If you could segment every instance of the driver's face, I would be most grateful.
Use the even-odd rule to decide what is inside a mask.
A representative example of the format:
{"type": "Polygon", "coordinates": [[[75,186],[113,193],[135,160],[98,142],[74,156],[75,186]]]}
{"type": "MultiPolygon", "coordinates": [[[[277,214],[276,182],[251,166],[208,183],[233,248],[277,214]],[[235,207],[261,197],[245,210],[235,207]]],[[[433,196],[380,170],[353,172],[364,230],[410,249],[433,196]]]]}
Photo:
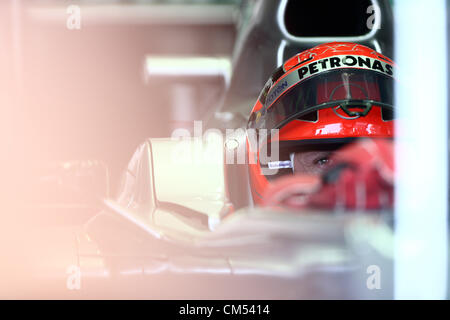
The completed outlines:
{"type": "Polygon", "coordinates": [[[332,161],[330,158],[336,151],[319,150],[317,151],[311,150],[313,151],[306,151],[296,152],[294,155],[294,174],[309,174],[320,175],[328,168],[332,165],[332,161]]]}

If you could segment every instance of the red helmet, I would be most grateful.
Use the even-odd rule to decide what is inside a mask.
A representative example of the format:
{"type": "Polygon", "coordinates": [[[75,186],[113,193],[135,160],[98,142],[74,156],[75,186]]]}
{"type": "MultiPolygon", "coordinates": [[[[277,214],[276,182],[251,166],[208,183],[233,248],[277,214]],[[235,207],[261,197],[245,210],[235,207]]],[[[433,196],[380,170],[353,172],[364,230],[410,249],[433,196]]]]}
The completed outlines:
{"type": "Polygon", "coordinates": [[[309,146],[332,145],[339,146],[359,137],[380,137],[389,138],[393,137],[393,78],[394,61],[365,46],[346,42],[334,42],[319,45],[296,55],[284,63],[268,80],[251,112],[247,128],[247,138],[249,173],[253,198],[258,205],[262,202],[262,196],[270,184],[271,179],[280,175],[294,172],[292,154],[292,150],[309,146]],[[274,141],[279,142],[279,151],[271,153],[269,159],[261,154],[263,145],[267,148],[274,141]]]}

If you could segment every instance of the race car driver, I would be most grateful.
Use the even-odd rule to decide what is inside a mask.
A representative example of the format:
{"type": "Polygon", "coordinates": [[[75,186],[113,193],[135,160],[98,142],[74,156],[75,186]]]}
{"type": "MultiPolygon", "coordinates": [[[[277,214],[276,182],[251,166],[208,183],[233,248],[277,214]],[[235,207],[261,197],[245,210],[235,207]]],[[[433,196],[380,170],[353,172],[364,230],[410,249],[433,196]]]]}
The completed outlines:
{"type": "Polygon", "coordinates": [[[139,147],[129,164],[118,194],[118,203],[127,208],[137,208],[150,206],[169,207],[173,210],[173,204],[179,210],[188,209],[187,216],[194,211],[213,217],[217,222],[234,211],[253,205],[290,207],[298,209],[313,207],[323,208],[333,211],[337,209],[380,209],[392,206],[393,180],[392,150],[393,126],[393,79],[394,63],[388,58],[367,47],[358,44],[340,42],[323,44],[296,55],[283,64],[271,77],[263,89],[252,110],[245,130],[233,130],[236,134],[229,145],[221,139],[204,139],[206,135],[182,138],[176,136],[169,139],[150,139],[139,147]],[[238,163],[228,163],[228,147],[238,154],[238,163]],[[278,150],[272,147],[274,141],[278,143],[278,150]]]}
{"type": "Polygon", "coordinates": [[[370,48],[355,43],[335,42],[322,44],[298,54],[287,61],[270,77],[252,110],[247,128],[249,134],[259,135],[263,130],[268,134],[265,142],[256,145],[247,139],[250,183],[253,200],[258,205],[284,205],[298,207],[312,206],[331,208],[341,207],[346,208],[376,209],[392,206],[392,189],[393,170],[392,151],[393,123],[393,78],[394,64],[392,60],[370,48]],[[278,159],[274,161],[262,155],[262,149],[267,150],[274,141],[279,143],[278,159]]]}

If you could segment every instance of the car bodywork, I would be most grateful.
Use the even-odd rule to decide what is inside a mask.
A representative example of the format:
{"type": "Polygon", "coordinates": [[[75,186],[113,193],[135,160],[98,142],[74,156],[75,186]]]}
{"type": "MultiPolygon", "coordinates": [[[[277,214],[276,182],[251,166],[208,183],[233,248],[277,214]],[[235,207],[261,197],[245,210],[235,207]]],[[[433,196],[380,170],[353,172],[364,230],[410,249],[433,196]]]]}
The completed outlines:
{"type": "MultiPolygon", "coordinates": [[[[243,208],[234,212],[227,198],[223,176],[224,166],[222,161],[197,166],[187,161],[187,167],[171,165],[174,150],[198,150],[203,153],[202,143],[195,138],[180,140],[151,139],[139,147],[130,163],[118,197],[105,202],[107,209],[91,219],[77,235],[79,265],[82,275],[83,291],[89,296],[106,295],[106,297],[223,299],[240,298],[276,299],[319,298],[392,298],[391,275],[392,248],[382,246],[391,242],[391,230],[388,224],[389,215],[355,213],[351,215],[312,211],[301,214],[271,209],[243,208]],[[383,267],[383,284],[376,288],[369,285],[371,273],[370,266],[383,267]],[[193,184],[193,177],[197,177],[201,182],[193,184]],[[111,288],[105,293],[105,287],[111,288]]],[[[214,141],[217,153],[223,150],[221,143],[214,141]]],[[[193,152],[191,156],[202,156],[193,152]]]]}

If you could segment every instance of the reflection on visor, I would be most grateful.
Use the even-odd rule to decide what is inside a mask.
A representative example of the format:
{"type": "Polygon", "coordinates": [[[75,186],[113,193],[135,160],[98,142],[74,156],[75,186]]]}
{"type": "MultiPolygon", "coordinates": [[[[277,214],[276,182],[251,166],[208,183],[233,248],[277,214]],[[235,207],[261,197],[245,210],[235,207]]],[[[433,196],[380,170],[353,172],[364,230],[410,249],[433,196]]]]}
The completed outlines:
{"type": "Polygon", "coordinates": [[[263,129],[279,129],[293,119],[297,118],[310,112],[329,107],[339,106],[348,112],[352,109],[364,109],[367,113],[373,105],[393,110],[393,79],[382,73],[352,68],[345,68],[325,72],[298,83],[292,87],[283,95],[271,105],[267,108],[263,107],[257,114],[253,114],[248,123],[248,128],[263,129]]]}

